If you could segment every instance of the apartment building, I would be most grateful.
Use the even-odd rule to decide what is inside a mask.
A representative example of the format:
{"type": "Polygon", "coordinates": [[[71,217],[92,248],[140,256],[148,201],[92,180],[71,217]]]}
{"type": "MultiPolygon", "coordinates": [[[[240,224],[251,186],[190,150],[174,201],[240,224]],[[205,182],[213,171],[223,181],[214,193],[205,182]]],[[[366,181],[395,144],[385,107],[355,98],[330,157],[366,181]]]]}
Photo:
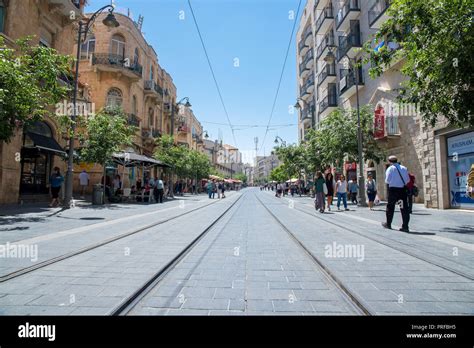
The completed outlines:
{"type": "Polygon", "coordinates": [[[203,141],[205,135],[203,129],[202,125],[194,114],[192,108],[181,105],[178,114],[176,118],[176,135],[175,135],[177,143],[178,144],[184,145],[191,149],[199,151],[203,151],[204,142],[203,141]]]}
{"type": "MultiPolygon", "coordinates": [[[[176,90],[171,77],[159,64],[157,54],[152,46],[148,44],[143,35],[137,22],[127,15],[120,13],[115,13],[120,26],[113,29],[107,27],[101,22],[107,14],[103,13],[96,19],[91,33],[82,45],[81,51],[80,72],[81,79],[90,86],[93,101],[97,110],[107,107],[121,107],[128,116],[129,124],[139,128],[133,140],[133,147],[126,150],[147,156],[152,156],[155,149],[155,140],[165,132],[170,134],[171,114],[171,109],[170,105],[174,105],[176,98],[176,90]]],[[[98,182],[102,173],[102,168],[98,165],[90,166],[82,163],[74,170],[79,174],[84,165],[88,166],[92,182],[98,182]]],[[[158,168],[153,168],[148,172],[142,173],[140,168],[132,168],[127,176],[132,182],[139,176],[158,175],[158,168]]],[[[115,174],[115,168],[110,168],[109,176],[115,174]]]]}
{"type": "Polygon", "coordinates": [[[210,161],[214,168],[220,172],[226,177],[231,178],[235,176],[235,174],[242,173],[244,170],[244,166],[242,162],[242,154],[239,149],[231,145],[225,144],[217,140],[213,141],[204,138],[202,151],[208,156],[210,161]]]}
{"type": "MultiPolygon", "coordinates": [[[[443,121],[433,128],[424,125],[416,105],[400,105],[396,100],[401,82],[406,78],[399,72],[405,59],[401,58],[391,64],[380,77],[373,79],[368,76],[369,65],[363,65],[355,70],[351,68],[353,63],[360,60],[362,56],[361,48],[388,18],[386,12],[390,5],[390,0],[309,0],[305,7],[297,36],[298,75],[299,111],[298,129],[300,141],[304,140],[307,131],[312,127],[318,127],[318,123],[338,107],[349,108],[356,108],[358,95],[360,105],[372,104],[374,111],[374,126],[376,137],[389,154],[396,155],[399,159],[416,177],[420,192],[417,202],[424,203],[426,207],[440,208],[459,207],[474,208],[474,204],[463,192],[465,184],[465,176],[473,160],[474,131],[451,128],[443,121]],[[462,155],[461,162],[454,154],[462,155]]],[[[378,183],[378,192],[382,199],[387,198],[387,189],[384,183],[384,174],[387,164],[368,161],[365,165],[366,174],[372,173],[378,183]]],[[[388,37],[384,41],[373,44],[374,51],[385,45],[395,53],[400,47],[388,37]]],[[[345,168],[340,169],[356,175],[358,165],[346,163],[345,168]]]]}
{"type": "MultiPolygon", "coordinates": [[[[43,121],[35,123],[32,128],[19,130],[9,143],[0,142],[0,204],[17,203],[21,201],[49,200],[48,186],[52,168],[58,165],[64,173],[66,165],[61,156],[65,154],[66,140],[65,135],[60,132],[58,125],[53,117],[46,117],[43,121]],[[21,154],[20,161],[17,161],[17,154],[21,154]]],[[[75,37],[75,32],[72,17],[76,20],[80,19],[83,14],[84,0],[0,0],[0,35],[8,46],[12,46],[15,40],[29,36],[33,36],[32,44],[37,44],[56,49],[61,54],[72,54],[75,37]]],[[[81,80],[80,85],[79,98],[87,99],[86,87],[81,80]]],[[[54,113],[54,105],[50,110],[54,113]]]]}
{"type": "Polygon", "coordinates": [[[277,156],[278,155],[273,154],[269,156],[257,156],[257,165],[254,170],[254,177],[256,181],[269,180],[269,176],[272,170],[278,167],[281,163],[277,156]]]}

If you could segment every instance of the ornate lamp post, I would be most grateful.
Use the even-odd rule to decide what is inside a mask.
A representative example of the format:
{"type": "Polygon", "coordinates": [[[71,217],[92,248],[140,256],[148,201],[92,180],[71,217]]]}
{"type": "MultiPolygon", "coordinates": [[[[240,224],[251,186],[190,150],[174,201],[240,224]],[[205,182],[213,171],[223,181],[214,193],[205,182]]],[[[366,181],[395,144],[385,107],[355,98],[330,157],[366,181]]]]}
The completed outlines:
{"type": "Polygon", "coordinates": [[[105,19],[102,21],[104,25],[110,28],[115,28],[121,26],[113,13],[114,9],[114,5],[106,5],[97,11],[84,23],[81,19],[79,22],[76,59],[74,83],[73,98],[73,114],[71,117],[71,132],[69,141],[68,158],[68,165],[66,177],[65,199],[64,204],[65,208],[69,208],[71,204],[73,193],[73,170],[75,127],[75,122],[77,115],[77,102],[79,71],[79,65],[82,42],[82,35],[84,35],[84,40],[87,36],[87,34],[95,21],[100,14],[107,9],[109,12],[105,19]]]}

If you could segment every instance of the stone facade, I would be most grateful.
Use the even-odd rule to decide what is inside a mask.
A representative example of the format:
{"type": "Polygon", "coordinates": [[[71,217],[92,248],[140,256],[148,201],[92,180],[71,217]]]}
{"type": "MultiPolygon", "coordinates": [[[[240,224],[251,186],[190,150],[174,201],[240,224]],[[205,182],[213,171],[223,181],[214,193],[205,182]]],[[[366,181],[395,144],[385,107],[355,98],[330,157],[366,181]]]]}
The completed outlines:
{"type": "MultiPolygon", "coordinates": [[[[13,45],[13,41],[28,36],[33,36],[32,44],[42,44],[55,49],[61,54],[72,54],[75,35],[74,22],[81,17],[84,1],[80,1],[77,6],[70,0],[57,1],[41,0],[4,0],[5,9],[4,28],[0,34],[8,45],[13,45]]],[[[23,130],[19,129],[15,135],[8,143],[0,142],[0,204],[7,204],[16,203],[29,197],[20,197],[20,188],[22,161],[21,154],[24,139],[23,130]]],[[[58,126],[53,118],[48,117],[44,120],[51,129],[55,139],[62,147],[66,147],[66,139],[60,134],[58,126]]],[[[51,168],[58,165],[64,174],[66,167],[65,163],[59,156],[51,156],[51,162],[47,164],[51,168]]]]}

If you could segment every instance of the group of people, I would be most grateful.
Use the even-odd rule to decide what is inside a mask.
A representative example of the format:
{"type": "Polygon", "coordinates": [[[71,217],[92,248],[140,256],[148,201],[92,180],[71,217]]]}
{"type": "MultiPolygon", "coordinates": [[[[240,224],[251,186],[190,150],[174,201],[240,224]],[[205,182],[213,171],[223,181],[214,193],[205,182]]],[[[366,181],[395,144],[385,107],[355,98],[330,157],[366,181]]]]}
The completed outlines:
{"type": "Polygon", "coordinates": [[[223,180],[217,181],[214,178],[213,180],[209,180],[207,184],[207,189],[208,195],[210,200],[215,198],[215,194],[217,193],[218,197],[218,199],[227,197],[225,195],[226,188],[223,180]]]}
{"type": "Polygon", "coordinates": [[[153,198],[155,203],[163,203],[163,199],[165,192],[165,188],[166,184],[162,178],[158,178],[154,179],[151,175],[151,177],[145,179],[145,183],[143,184],[140,178],[137,179],[136,184],[131,187],[131,193],[136,195],[137,202],[142,200],[146,201],[151,202],[151,198],[153,198]]]}

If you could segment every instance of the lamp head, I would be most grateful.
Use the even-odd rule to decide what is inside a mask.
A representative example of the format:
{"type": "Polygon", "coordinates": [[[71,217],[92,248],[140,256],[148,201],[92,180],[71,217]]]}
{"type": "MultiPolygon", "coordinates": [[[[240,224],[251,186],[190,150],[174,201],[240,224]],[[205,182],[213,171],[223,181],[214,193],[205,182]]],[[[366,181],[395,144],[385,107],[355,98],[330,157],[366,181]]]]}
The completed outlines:
{"type": "Polygon", "coordinates": [[[299,102],[296,102],[294,106],[294,108],[299,109],[301,108],[301,104],[300,106],[299,102]]]}
{"type": "Polygon", "coordinates": [[[189,108],[193,105],[188,101],[190,100],[188,100],[185,105],[185,107],[189,108]]]}
{"type": "Polygon", "coordinates": [[[120,25],[115,16],[113,13],[113,10],[110,10],[108,14],[104,20],[103,19],[103,24],[108,27],[111,28],[115,28],[120,26],[120,25]]]}
{"type": "Polygon", "coordinates": [[[334,63],[336,59],[334,53],[331,51],[330,50],[324,59],[325,62],[329,64],[330,64],[334,63]]]}
{"type": "Polygon", "coordinates": [[[208,133],[207,132],[206,130],[204,137],[206,138],[204,139],[208,139],[209,137],[208,133]]]}

